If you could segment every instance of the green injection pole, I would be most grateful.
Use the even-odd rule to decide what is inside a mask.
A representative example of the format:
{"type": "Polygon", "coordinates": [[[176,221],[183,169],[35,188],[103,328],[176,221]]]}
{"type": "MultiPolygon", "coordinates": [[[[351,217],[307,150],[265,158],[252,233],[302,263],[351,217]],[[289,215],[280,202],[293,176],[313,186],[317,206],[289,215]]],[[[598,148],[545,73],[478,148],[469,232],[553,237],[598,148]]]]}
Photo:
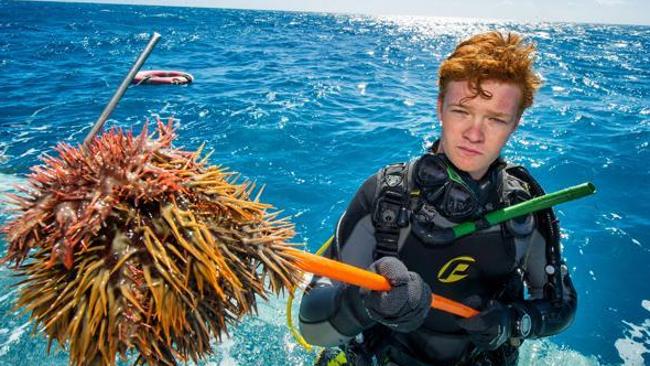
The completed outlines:
{"type": "MultiPolygon", "coordinates": [[[[588,182],[540,196],[518,204],[490,212],[484,216],[484,220],[491,226],[501,223],[508,220],[557,205],[566,202],[578,199],[595,193],[596,188],[592,183],[588,182]]],[[[477,226],[475,222],[464,222],[451,228],[453,231],[453,239],[455,239],[471,234],[477,231],[477,226]]]]}

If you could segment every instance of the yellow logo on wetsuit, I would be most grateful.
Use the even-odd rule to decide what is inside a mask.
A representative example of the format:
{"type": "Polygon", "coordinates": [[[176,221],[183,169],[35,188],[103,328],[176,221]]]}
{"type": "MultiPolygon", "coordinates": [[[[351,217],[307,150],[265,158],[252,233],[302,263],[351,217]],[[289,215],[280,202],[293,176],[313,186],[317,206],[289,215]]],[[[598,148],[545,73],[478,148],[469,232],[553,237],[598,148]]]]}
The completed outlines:
{"type": "Polygon", "coordinates": [[[470,265],[475,262],[474,258],[467,256],[460,256],[454,258],[450,260],[442,267],[438,273],[437,278],[440,282],[447,283],[451,283],[459,281],[463,279],[468,276],[469,272],[470,265]]]}

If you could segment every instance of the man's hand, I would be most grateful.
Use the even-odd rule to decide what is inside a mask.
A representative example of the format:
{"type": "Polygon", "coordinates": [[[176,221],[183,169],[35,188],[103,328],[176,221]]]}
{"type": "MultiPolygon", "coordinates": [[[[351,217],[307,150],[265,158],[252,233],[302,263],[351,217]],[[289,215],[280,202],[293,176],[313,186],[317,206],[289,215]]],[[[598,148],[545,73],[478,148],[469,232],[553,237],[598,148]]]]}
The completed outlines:
{"type": "Polygon", "coordinates": [[[495,350],[510,338],[513,326],[513,314],[511,309],[496,301],[491,301],[485,310],[470,318],[457,320],[457,324],[467,332],[470,338],[477,347],[481,351],[495,350]]]}
{"type": "Polygon", "coordinates": [[[368,269],[387,278],[392,287],[390,291],[373,291],[365,289],[360,289],[362,302],[371,318],[398,332],[410,332],[421,326],[429,311],[431,304],[431,289],[417,273],[408,271],[406,267],[399,259],[392,257],[384,257],[371,264],[368,269]]]}

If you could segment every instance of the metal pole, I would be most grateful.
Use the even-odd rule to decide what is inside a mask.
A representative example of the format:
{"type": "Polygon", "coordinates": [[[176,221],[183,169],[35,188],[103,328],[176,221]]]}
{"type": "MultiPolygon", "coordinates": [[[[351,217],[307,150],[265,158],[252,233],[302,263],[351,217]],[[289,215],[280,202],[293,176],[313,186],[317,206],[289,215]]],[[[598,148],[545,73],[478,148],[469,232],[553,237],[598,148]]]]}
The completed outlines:
{"type": "Polygon", "coordinates": [[[86,146],[93,140],[96,135],[102,128],[105,122],[109,117],[122,97],[135,76],[149,55],[160,38],[160,33],[154,32],[146,47],[139,56],[127,75],[122,82],[105,108],[93,127],[84,140],[83,145],[86,146]]]}

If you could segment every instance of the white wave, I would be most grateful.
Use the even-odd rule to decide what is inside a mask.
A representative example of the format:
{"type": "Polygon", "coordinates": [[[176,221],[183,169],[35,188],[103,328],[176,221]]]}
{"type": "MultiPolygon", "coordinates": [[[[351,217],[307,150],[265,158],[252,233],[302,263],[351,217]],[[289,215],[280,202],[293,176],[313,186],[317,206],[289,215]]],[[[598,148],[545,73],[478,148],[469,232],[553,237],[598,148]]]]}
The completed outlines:
{"type": "Polygon", "coordinates": [[[362,82],[362,83],[357,84],[357,88],[360,95],[365,95],[366,93],[366,89],[368,84],[366,82],[362,82]]]}
{"type": "MultiPolygon", "coordinates": [[[[6,203],[10,200],[9,199],[6,194],[13,193],[18,193],[14,186],[25,186],[26,182],[26,179],[21,177],[0,173],[0,218],[5,219],[13,215],[8,208],[11,206],[6,203]]],[[[4,295],[1,300],[4,301],[4,295]]]]}
{"type": "Polygon", "coordinates": [[[14,186],[19,185],[23,185],[26,183],[26,179],[18,176],[0,173],[0,199],[7,193],[15,192],[14,186]]]}
{"type": "Polygon", "coordinates": [[[537,340],[535,341],[526,341],[522,346],[520,350],[519,365],[536,366],[596,366],[600,364],[595,356],[586,356],[570,348],[558,345],[548,340],[537,340]]]}
{"type": "Polygon", "coordinates": [[[39,150],[32,148],[31,148],[19,156],[21,158],[26,156],[35,154],[39,152],[39,150]]]}
{"type": "MultiPolygon", "coordinates": [[[[223,355],[223,359],[219,362],[218,366],[237,366],[239,365],[237,361],[232,357],[231,351],[235,341],[231,338],[226,338],[219,346],[220,353],[223,355]]],[[[213,362],[208,365],[217,366],[217,364],[213,362]]]]}
{"type": "Polygon", "coordinates": [[[408,107],[412,107],[415,106],[416,103],[415,100],[408,98],[403,101],[403,104],[408,107]]]}
{"type": "Polygon", "coordinates": [[[18,342],[28,326],[30,325],[30,322],[26,322],[18,327],[13,329],[9,335],[8,339],[0,345],[0,356],[4,355],[10,350],[11,345],[18,342]]]}
{"type": "MultiPolygon", "coordinates": [[[[624,362],[623,366],[640,366],[645,365],[644,356],[646,354],[650,354],[650,319],[646,319],[640,324],[635,324],[631,322],[623,321],[627,328],[624,333],[624,337],[616,340],[614,344],[617,350],[619,355],[624,362]]],[[[645,310],[650,311],[650,300],[643,300],[641,304],[645,310]]]]}
{"type": "Polygon", "coordinates": [[[0,143],[0,163],[3,163],[9,160],[10,156],[8,156],[6,152],[9,146],[5,143],[0,143]]]}
{"type": "MultiPolygon", "coordinates": [[[[18,289],[14,288],[5,293],[4,295],[0,296],[0,304],[2,304],[8,299],[12,301],[15,297],[17,290],[18,289]]],[[[1,331],[0,334],[2,334],[1,331]]]]}

